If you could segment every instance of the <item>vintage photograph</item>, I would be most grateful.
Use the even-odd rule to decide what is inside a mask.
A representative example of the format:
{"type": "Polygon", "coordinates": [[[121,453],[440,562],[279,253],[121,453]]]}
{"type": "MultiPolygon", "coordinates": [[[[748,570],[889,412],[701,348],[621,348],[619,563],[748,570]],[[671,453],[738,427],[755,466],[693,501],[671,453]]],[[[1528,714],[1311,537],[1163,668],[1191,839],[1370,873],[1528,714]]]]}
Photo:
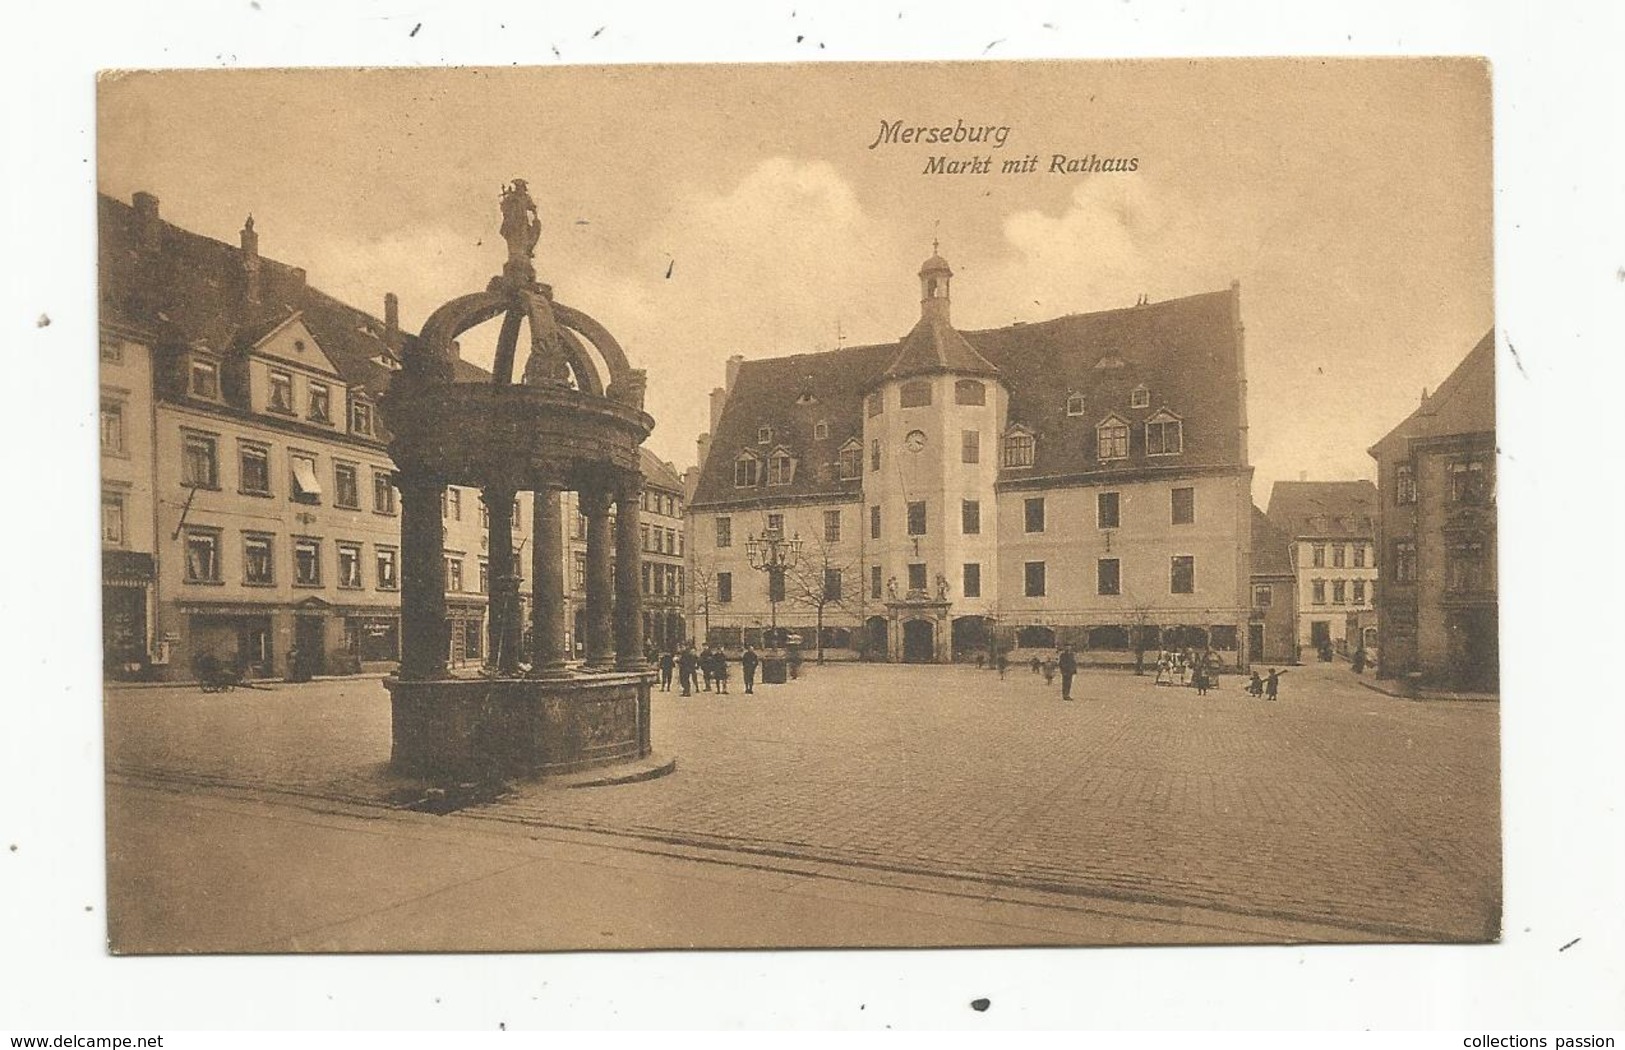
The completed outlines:
{"type": "Polygon", "coordinates": [[[98,82],[96,150],[108,940],[114,954],[1495,942],[1502,927],[1491,72],[1479,58],[105,71],[98,82]]]}

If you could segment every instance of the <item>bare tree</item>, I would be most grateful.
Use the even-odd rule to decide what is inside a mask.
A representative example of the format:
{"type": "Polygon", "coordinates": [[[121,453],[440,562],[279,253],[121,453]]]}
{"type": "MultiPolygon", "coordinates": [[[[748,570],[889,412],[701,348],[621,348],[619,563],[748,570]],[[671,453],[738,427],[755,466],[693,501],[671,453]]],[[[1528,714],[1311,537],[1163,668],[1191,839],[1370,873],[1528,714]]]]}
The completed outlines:
{"type": "Polygon", "coordinates": [[[704,626],[703,639],[709,639],[709,613],[715,590],[716,574],[715,570],[700,563],[697,556],[689,567],[688,587],[693,611],[690,618],[691,624],[695,616],[701,617],[704,626]]]}
{"type": "Polygon", "coordinates": [[[812,609],[815,614],[817,641],[817,660],[821,665],[825,659],[823,628],[826,608],[845,609],[853,598],[862,601],[861,580],[854,580],[852,571],[857,563],[844,559],[827,538],[821,535],[817,540],[805,546],[802,557],[784,573],[786,601],[812,609]],[[851,585],[854,581],[859,585],[855,591],[851,585]]]}

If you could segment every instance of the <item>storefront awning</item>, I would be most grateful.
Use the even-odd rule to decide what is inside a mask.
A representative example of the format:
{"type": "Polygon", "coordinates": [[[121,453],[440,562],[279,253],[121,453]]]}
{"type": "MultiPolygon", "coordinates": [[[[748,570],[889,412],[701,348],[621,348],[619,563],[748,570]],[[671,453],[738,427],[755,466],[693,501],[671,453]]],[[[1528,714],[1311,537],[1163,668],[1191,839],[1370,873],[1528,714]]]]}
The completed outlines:
{"type": "Polygon", "coordinates": [[[316,498],[321,496],[321,487],[316,477],[313,464],[310,460],[295,458],[293,462],[293,472],[295,485],[298,490],[297,494],[316,498]]]}
{"type": "Polygon", "coordinates": [[[151,584],[155,576],[153,556],[149,553],[117,550],[103,550],[103,584],[110,586],[143,587],[151,584]]]}

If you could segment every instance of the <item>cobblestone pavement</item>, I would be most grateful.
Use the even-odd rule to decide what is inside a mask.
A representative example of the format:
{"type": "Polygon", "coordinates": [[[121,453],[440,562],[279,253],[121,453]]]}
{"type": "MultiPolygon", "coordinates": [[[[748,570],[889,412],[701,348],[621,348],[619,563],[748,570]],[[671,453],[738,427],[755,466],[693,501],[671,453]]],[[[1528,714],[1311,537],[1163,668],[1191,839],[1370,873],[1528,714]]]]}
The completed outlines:
{"type": "MultiPolygon", "coordinates": [[[[1344,665],[1294,668],[1275,704],[1246,697],[1233,677],[1207,698],[1121,672],[1080,674],[1070,705],[1028,670],[1011,668],[1007,679],[966,668],[870,666],[809,667],[804,679],[747,696],[655,694],[653,727],[657,750],[678,756],[678,771],[657,781],[580,790],[524,783],[502,800],[446,819],[513,821],[777,856],[972,879],[994,885],[1225,911],[1336,927],[1351,940],[1484,940],[1498,934],[1500,910],[1498,704],[1407,702],[1361,687],[1344,665]]],[[[388,700],[377,680],[344,680],[208,695],[193,689],[114,689],[107,704],[107,767],[123,775],[202,786],[233,785],[375,803],[387,796],[388,700]]]]}

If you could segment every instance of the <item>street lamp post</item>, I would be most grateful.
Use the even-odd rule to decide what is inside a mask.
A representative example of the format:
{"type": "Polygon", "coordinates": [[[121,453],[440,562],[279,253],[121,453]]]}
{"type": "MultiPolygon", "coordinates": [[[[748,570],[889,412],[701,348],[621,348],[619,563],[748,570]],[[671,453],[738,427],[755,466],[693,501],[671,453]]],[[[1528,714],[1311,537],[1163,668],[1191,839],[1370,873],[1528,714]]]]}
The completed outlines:
{"type": "Polygon", "coordinates": [[[769,579],[770,623],[770,635],[776,644],[777,638],[776,610],[783,586],[784,574],[799,562],[803,545],[798,534],[788,539],[784,536],[782,528],[768,528],[759,538],[753,534],[747,538],[746,550],[748,562],[753,569],[767,573],[769,579]]]}

